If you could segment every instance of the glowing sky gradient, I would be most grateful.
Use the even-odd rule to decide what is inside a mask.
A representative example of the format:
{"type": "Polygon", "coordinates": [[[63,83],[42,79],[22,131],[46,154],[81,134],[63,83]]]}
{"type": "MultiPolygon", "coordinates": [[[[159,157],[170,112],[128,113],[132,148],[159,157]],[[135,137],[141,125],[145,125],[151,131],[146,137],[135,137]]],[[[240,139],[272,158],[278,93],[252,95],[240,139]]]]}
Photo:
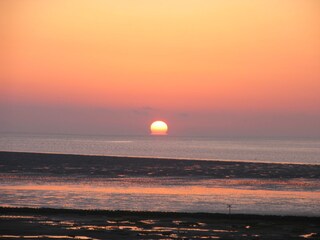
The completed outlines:
{"type": "Polygon", "coordinates": [[[320,136],[320,2],[316,0],[214,0],[151,0],[119,0],[115,1],[89,0],[5,0],[0,2],[0,82],[0,131],[29,132],[126,134],[148,134],[150,122],[161,118],[169,124],[171,135],[250,136],[320,136]]]}

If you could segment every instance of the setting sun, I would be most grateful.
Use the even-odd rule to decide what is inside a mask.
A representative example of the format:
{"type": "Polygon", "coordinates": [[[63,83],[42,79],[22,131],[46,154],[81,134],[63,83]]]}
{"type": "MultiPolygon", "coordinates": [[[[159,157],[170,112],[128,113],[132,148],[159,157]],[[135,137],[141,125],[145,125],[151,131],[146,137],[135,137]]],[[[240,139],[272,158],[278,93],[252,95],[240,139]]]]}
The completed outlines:
{"type": "Polygon", "coordinates": [[[156,121],[152,123],[150,127],[151,133],[153,135],[167,135],[168,127],[166,123],[162,121],[156,121]]]}

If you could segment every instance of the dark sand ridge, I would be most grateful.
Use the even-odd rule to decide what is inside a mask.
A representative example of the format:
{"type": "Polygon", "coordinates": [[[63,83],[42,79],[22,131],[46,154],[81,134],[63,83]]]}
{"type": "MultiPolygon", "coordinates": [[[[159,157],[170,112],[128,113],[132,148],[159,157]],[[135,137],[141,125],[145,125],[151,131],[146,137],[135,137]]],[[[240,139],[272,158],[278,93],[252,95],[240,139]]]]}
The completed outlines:
{"type": "Polygon", "coordinates": [[[122,157],[96,156],[61,154],[28,153],[14,152],[0,152],[0,173],[10,174],[9,173],[30,175],[63,176],[73,176],[102,177],[112,178],[123,177],[189,177],[218,179],[235,178],[260,178],[288,179],[299,178],[320,179],[320,165],[298,164],[260,163],[246,162],[190,160],[161,159],[153,158],[122,157]]]}
{"type": "Polygon", "coordinates": [[[319,239],[320,235],[320,217],[293,217],[250,215],[232,215],[200,213],[147,212],[114,211],[56,209],[9,208],[0,208],[0,239],[30,239],[34,238],[39,239],[127,239],[271,239],[319,239]]]}

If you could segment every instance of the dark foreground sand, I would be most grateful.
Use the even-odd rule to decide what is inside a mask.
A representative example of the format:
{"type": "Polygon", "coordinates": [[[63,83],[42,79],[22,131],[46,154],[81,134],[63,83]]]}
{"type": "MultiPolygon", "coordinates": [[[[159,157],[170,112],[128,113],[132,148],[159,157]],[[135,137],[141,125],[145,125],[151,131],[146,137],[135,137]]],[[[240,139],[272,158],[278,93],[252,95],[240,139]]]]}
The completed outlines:
{"type": "Polygon", "coordinates": [[[231,215],[199,213],[174,213],[152,212],[108,211],[73,210],[59,209],[6,208],[5,208],[0,208],[0,239],[102,239],[208,239],[266,239],[270,240],[275,239],[320,239],[320,217],[291,217],[251,215],[231,215]]]}

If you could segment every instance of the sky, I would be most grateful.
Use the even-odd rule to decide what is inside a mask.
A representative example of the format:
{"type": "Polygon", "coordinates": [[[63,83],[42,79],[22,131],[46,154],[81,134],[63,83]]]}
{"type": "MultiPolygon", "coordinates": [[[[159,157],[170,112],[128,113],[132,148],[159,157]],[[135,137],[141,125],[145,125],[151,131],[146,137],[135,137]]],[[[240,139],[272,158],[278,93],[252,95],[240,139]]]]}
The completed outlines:
{"type": "Polygon", "coordinates": [[[0,132],[33,133],[129,135],[148,135],[151,122],[155,120],[165,120],[169,127],[169,135],[186,136],[283,136],[320,137],[320,1],[316,0],[169,0],[109,0],[2,0],[0,7],[0,132]]]}

